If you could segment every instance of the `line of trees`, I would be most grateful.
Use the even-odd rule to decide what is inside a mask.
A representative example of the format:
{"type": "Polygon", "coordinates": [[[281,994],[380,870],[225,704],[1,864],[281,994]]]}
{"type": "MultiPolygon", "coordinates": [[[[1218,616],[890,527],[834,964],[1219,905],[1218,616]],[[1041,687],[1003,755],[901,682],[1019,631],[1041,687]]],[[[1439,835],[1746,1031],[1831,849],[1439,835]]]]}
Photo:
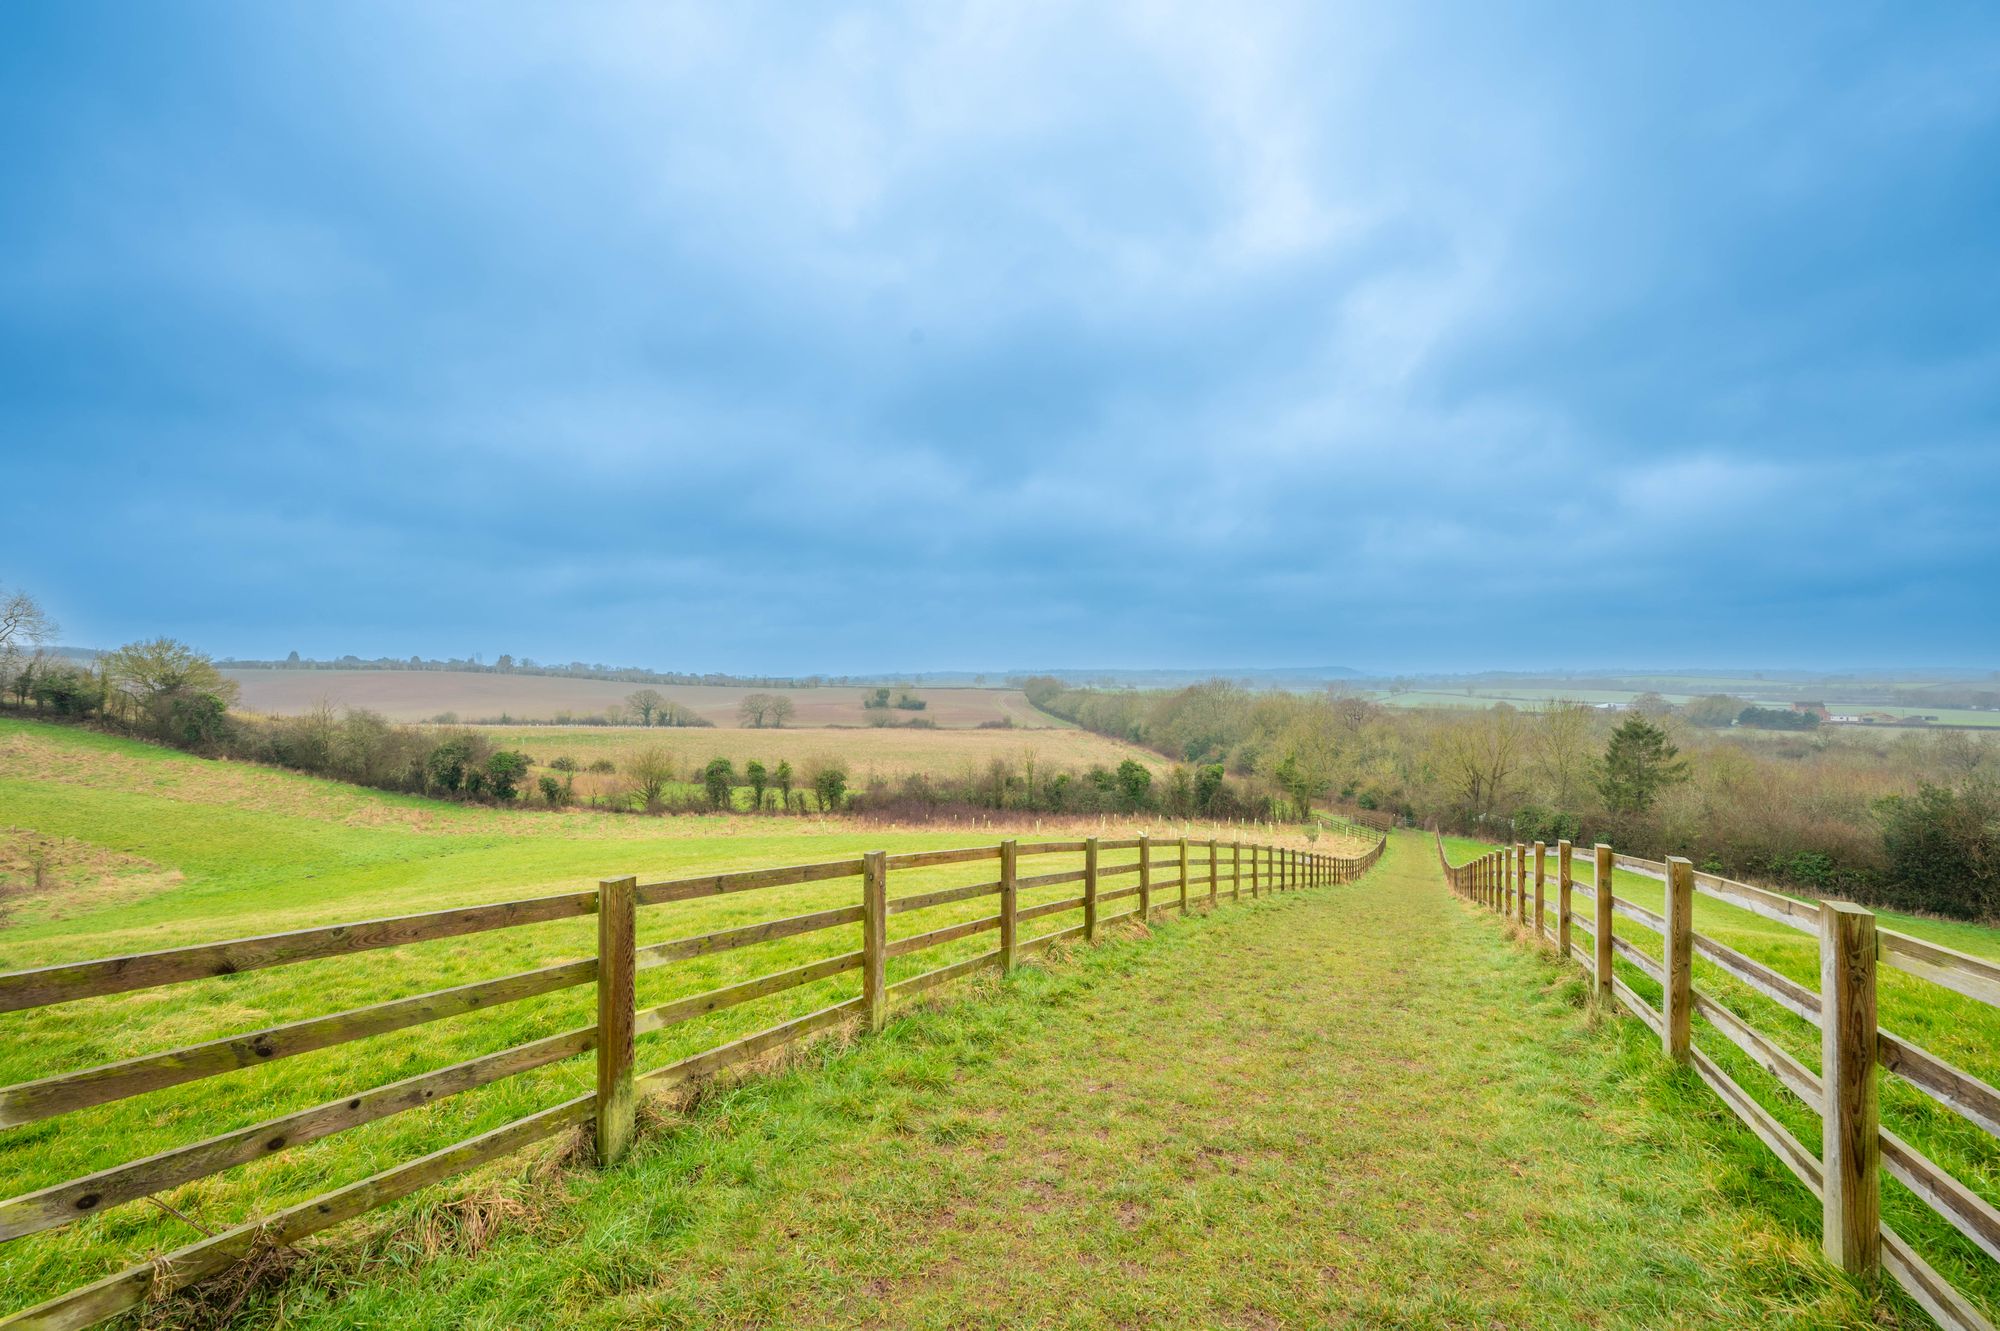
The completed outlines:
{"type": "Polygon", "coordinates": [[[1885,733],[1846,729],[1720,729],[1663,701],[1612,715],[1576,701],[1460,710],[1386,707],[1355,694],[1250,692],[1220,680],[1175,690],[1078,689],[1051,678],[1033,678],[1023,684],[1034,705],[1091,729],[1196,765],[1215,763],[1283,805],[1337,800],[1496,839],[1604,841],[1645,856],[1686,855],[1707,869],[1884,906],[1980,919],[2000,918],[2000,742],[1969,731],[1885,733]]]}

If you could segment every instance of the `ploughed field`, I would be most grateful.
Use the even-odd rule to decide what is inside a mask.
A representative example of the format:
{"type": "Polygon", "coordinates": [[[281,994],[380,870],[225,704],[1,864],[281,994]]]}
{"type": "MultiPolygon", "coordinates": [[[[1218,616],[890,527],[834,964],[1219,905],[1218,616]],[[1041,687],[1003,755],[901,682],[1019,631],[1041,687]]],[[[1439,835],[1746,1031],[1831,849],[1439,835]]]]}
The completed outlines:
{"type": "MultiPolygon", "coordinates": [[[[468,721],[510,717],[533,721],[552,720],[564,711],[582,717],[599,717],[640,688],[650,688],[669,701],[686,706],[718,727],[737,726],[739,704],[748,693],[772,693],[790,698],[796,710],[790,724],[802,726],[863,726],[876,712],[861,705],[875,690],[848,686],[790,689],[725,686],[646,684],[552,676],[442,671],[302,670],[258,668],[224,671],[242,687],[240,705],[247,710],[277,715],[302,713],[320,705],[365,707],[400,721],[427,721],[446,712],[468,721]]],[[[1010,721],[1018,727],[1067,728],[1069,724],[1034,708],[1017,688],[926,688],[912,690],[926,705],[922,711],[886,710],[898,722],[921,716],[944,728],[973,728],[984,722],[1010,721]]]]}
{"type": "MultiPolygon", "coordinates": [[[[1246,829],[995,821],[978,827],[906,829],[815,817],[641,817],[450,806],[241,764],[212,762],[128,741],[29,722],[0,722],[0,971],[588,888],[606,876],[669,879],[727,870],[849,859],[867,850],[903,851],[1084,835],[1249,838],[1246,829]]],[[[9,1085],[594,955],[595,921],[584,917],[0,1014],[0,1085],[9,1085]]],[[[592,988],[585,985],[0,1130],[0,1199],[592,1022],[592,988]]],[[[0,1244],[4,1313],[195,1239],[589,1090],[593,1071],[585,1054],[174,1189],[163,1208],[132,1202],[69,1226],[0,1244]]],[[[651,907],[639,912],[640,946],[859,902],[859,880],[845,878],[651,907]]],[[[853,951],[859,926],[812,933],[644,970],[638,979],[641,1008],[853,951]]],[[[854,995],[859,978],[851,971],[641,1037],[641,1071],[854,995]]],[[[891,941],[992,914],[990,896],[891,916],[891,941]]],[[[894,871],[889,893],[902,896],[992,879],[992,863],[894,871]]],[[[890,981],[990,950],[994,936],[983,932],[891,961],[890,981]]],[[[1022,908],[1075,896],[1074,884],[1023,891],[1022,908]]],[[[1079,922],[1069,910],[1023,927],[1023,938],[1079,922]]],[[[1022,875],[1077,867],[1074,856],[1023,862],[1022,875]]]]}

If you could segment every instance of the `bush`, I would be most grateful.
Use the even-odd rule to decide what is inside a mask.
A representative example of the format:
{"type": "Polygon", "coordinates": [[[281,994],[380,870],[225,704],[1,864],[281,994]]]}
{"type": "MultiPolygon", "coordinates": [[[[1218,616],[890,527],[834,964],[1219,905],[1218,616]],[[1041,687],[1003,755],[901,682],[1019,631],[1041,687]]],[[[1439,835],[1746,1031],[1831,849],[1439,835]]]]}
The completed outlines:
{"type": "Polygon", "coordinates": [[[485,770],[488,789],[493,798],[502,801],[511,801],[515,798],[518,783],[527,773],[531,762],[525,754],[512,750],[502,750],[492,754],[486,759],[485,770]]]}
{"type": "Polygon", "coordinates": [[[1130,811],[1142,810],[1150,807],[1152,800],[1151,796],[1152,774],[1145,766],[1132,759],[1126,759],[1119,764],[1115,775],[1116,787],[1124,807],[1130,811]]]}
{"type": "Polygon", "coordinates": [[[1969,919],[1988,919],[2000,914],[2000,800],[1991,786],[1974,785],[1958,791],[1925,782],[1914,796],[1891,796],[1877,805],[1888,865],[1880,895],[1882,904],[1899,909],[1922,911],[1969,919]]]}
{"type": "Polygon", "coordinates": [[[597,774],[614,774],[617,770],[613,760],[601,758],[592,761],[587,768],[589,772],[597,774]]]}
{"type": "Polygon", "coordinates": [[[728,809],[731,804],[734,780],[734,771],[730,760],[724,757],[716,757],[709,762],[703,770],[702,778],[705,792],[712,808],[718,810],[728,809]]]}
{"type": "Polygon", "coordinates": [[[579,765],[575,759],[566,755],[556,757],[549,762],[548,766],[553,770],[568,773],[573,773],[579,770],[579,765]]]}
{"type": "Polygon", "coordinates": [[[24,672],[24,677],[29,678],[31,696],[38,705],[51,710],[61,717],[74,720],[88,717],[98,706],[103,695],[98,681],[87,672],[70,665],[57,663],[31,675],[24,672]]]}

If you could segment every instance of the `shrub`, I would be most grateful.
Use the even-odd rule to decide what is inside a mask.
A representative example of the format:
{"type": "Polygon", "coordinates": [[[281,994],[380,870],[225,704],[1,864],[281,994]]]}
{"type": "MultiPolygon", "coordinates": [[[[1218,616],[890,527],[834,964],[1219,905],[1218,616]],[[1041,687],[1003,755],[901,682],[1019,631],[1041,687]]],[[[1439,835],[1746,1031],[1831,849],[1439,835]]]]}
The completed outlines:
{"type": "Polygon", "coordinates": [[[712,808],[721,810],[730,807],[734,780],[734,771],[730,760],[724,757],[715,757],[703,768],[702,779],[705,792],[712,808]]]}
{"type": "Polygon", "coordinates": [[[496,800],[511,801],[515,798],[518,783],[527,773],[530,763],[526,754],[513,750],[502,750],[492,754],[486,759],[485,770],[489,792],[496,800]]]}
{"type": "Polygon", "coordinates": [[[1964,918],[1985,919],[2000,914],[2000,800],[1991,786],[1979,784],[1957,791],[1925,782],[1912,796],[1891,796],[1877,805],[1888,863],[1881,895],[1883,904],[1902,909],[1932,912],[1964,918]]]}

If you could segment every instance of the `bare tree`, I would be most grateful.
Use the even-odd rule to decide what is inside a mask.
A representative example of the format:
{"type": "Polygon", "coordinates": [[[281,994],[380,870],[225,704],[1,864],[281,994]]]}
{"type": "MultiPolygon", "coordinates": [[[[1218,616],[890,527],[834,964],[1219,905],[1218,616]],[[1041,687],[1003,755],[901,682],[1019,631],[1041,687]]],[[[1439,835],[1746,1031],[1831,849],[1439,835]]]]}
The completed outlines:
{"type": "Polygon", "coordinates": [[[59,627],[42,609],[32,596],[23,591],[6,592],[0,588],[0,660],[8,660],[44,646],[55,637],[59,627]]]}
{"type": "Polygon", "coordinates": [[[1518,712],[1504,704],[1462,719],[1454,718],[1444,724],[1437,738],[1436,754],[1447,788],[1464,810],[1476,816],[1487,816],[1495,812],[1508,792],[1519,763],[1523,739],[1518,712]]]}
{"type": "Polygon", "coordinates": [[[737,707],[739,719],[744,725],[754,728],[774,727],[779,728],[793,715],[795,708],[791,700],[784,695],[762,692],[746,694],[737,707]]]}
{"type": "Polygon", "coordinates": [[[675,777],[671,755],[660,745],[651,745],[641,750],[626,761],[624,774],[630,795],[648,812],[657,812],[661,809],[666,788],[675,777]]]}
{"type": "Polygon", "coordinates": [[[628,695],[625,701],[628,709],[639,717],[639,725],[644,726],[651,726],[655,714],[660,711],[665,700],[657,690],[650,688],[642,688],[628,695]]]}
{"type": "Polygon", "coordinates": [[[1532,766],[1558,809],[1573,810],[1589,784],[1595,759],[1593,735],[1595,712],[1586,704],[1570,700],[1552,700],[1535,713],[1531,742],[1532,766]]]}
{"type": "Polygon", "coordinates": [[[31,595],[23,591],[6,592],[0,589],[0,689],[11,687],[22,705],[26,704],[34,688],[37,668],[41,663],[41,649],[56,635],[57,627],[31,595]]]}

